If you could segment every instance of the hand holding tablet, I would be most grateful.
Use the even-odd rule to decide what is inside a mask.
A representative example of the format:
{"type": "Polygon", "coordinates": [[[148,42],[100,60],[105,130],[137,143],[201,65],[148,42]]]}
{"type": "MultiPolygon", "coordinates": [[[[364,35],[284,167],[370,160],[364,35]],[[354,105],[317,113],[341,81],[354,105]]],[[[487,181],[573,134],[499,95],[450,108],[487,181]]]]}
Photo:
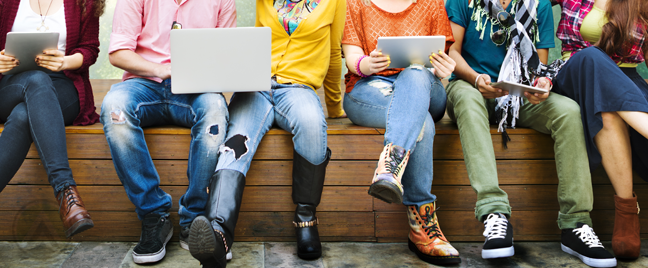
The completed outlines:
{"type": "MultiPolygon", "coordinates": [[[[59,33],[26,32],[9,32],[7,36],[5,47],[4,57],[0,57],[0,69],[4,75],[14,74],[30,70],[41,70],[46,71],[47,69],[38,65],[36,62],[36,57],[43,54],[45,50],[57,50],[59,33]],[[12,66],[4,63],[9,63],[7,57],[12,57],[17,64],[11,68],[8,68],[12,66]]],[[[47,65],[53,64],[51,69],[55,69],[56,64],[51,62],[51,55],[46,55],[42,62],[47,61],[47,65]]]]}

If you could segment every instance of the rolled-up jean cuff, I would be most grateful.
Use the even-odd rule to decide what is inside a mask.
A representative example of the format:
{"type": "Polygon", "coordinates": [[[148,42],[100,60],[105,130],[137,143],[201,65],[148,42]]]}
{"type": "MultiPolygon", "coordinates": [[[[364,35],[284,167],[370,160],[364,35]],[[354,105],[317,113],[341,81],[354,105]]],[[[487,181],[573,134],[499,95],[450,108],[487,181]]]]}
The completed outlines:
{"type": "Polygon", "coordinates": [[[559,212],[559,214],[557,222],[560,229],[568,229],[575,228],[577,227],[577,223],[583,223],[588,225],[593,228],[592,223],[592,221],[589,212],[583,212],[568,214],[563,214],[559,212]]]}
{"type": "Polygon", "coordinates": [[[477,201],[475,211],[475,216],[479,221],[483,221],[485,216],[491,213],[502,213],[506,215],[506,216],[510,218],[511,212],[511,206],[510,206],[507,198],[497,197],[491,197],[493,198],[488,198],[477,201]]]}
{"type": "Polygon", "coordinates": [[[55,197],[58,197],[59,192],[69,187],[70,186],[76,186],[76,184],[74,180],[69,180],[71,181],[67,181],[62,184],[55,187],[54,189],[54,193],[55,197]]]}

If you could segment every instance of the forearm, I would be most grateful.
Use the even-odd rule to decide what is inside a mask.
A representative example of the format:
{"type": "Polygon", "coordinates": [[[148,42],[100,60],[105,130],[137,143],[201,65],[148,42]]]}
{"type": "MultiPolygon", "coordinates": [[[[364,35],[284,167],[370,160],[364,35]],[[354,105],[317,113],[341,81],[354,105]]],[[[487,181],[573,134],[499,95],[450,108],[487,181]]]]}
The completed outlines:
{"type": "Polygon", "coordinates": [[[473,85],[479,73],[478,73],[472,69],[461,55],[459,51],[451,47],[449,51],[449,56],[456,62],[456,66],[454,72],[455,76],[459,78],[468,82],[473,85]]]}
{"type": "Polygon", "coordinates": [[[66,70],[70,71],[79,69],[82,66],[84,58],[82,54],[80,53],[74,53],[74,54],[67,56],[64,57],[63,66],[62,70],[66,70]]]}
{"type": "Polygon", "coordinates": [[[135,75],[147,77],[157,77],[165,79],[161,73],[163,73],[163,69],[167,68],[169,66],[151,62],[145,59],[138,54],[130,50],[125,49],[123,50],[118,50],[110,54],[109,57],[110,63],[114,66],[135,75]]]}

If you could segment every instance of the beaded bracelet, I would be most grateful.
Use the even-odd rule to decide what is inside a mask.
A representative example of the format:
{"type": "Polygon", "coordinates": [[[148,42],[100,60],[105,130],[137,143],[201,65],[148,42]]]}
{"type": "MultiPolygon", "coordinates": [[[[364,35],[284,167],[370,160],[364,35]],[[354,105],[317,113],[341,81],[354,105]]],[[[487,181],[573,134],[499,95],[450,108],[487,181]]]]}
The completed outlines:
{"type": "Polygon", "coordinates": [[[362,73],[360,68],[360,64],[363,58],[364,59],[368,55],[363,55],[357,60],[356,65],[356,71],[358,75],[364,78],[369,76],[362,73]]]}

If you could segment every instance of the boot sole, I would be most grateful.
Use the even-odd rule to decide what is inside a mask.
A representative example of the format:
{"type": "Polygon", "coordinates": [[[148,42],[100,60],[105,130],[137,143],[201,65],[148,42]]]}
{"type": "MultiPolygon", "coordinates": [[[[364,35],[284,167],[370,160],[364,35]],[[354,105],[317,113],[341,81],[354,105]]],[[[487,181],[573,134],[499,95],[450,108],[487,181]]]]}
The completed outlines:
{"type": "Polygon", "coordinates": [[[298,257],[305,260],[310,260],[317,259],[321,257],[321,252],[309,253],[302,253],[298,252],[298,257]]]}
{"type": "Polygon", "coordinates": [[[402,197],[403,193],[401,191],[398,186],[391,182],[384,180],[379,180],[372,184],[371,185],[368,192],[370,195],[383,201],[389,203],[396,203],[398,204],[402,203],[402,197]]]}
{"type": "Polygon", "coordinates": [[[69,238],[73,236],[91,228],[94,227],[94,222],[90,219],[83,219],[74,223],[71,227],[66,230],[65,234],[67,238],[69,238]]]}
{"type": "Polygon", "coordinates": [[[419,251],[415,244],[410,240],[408,238],[408,246],[410,250],[411,251],[415,253],[419,258],[420,259],[428,263],[435,265],[448,265],[461,263],[461,260],[459,256],[431,256],[419,251]]]}
{"type": "Polygon", "coordinates": [[[192,256],[201,262],[202,265],[206,267],[221,267],[220,263],[226,263],[226,254],[222,236],[214,231],[212,225],[206,217],[202,216],[198,216],[192,223],[189,236],[189,250],[192,256]]]}
{"type": "Polygon", "coordinates": [[[561,249],[565,252],[569,254],[577,257],[584,263],[589,266],[594,267],[616,267],[617,265],[617,260],[614,258],[602,259],[598,259],[590,258],[579,253],[575,251],[561,243],[561,249]]]}

